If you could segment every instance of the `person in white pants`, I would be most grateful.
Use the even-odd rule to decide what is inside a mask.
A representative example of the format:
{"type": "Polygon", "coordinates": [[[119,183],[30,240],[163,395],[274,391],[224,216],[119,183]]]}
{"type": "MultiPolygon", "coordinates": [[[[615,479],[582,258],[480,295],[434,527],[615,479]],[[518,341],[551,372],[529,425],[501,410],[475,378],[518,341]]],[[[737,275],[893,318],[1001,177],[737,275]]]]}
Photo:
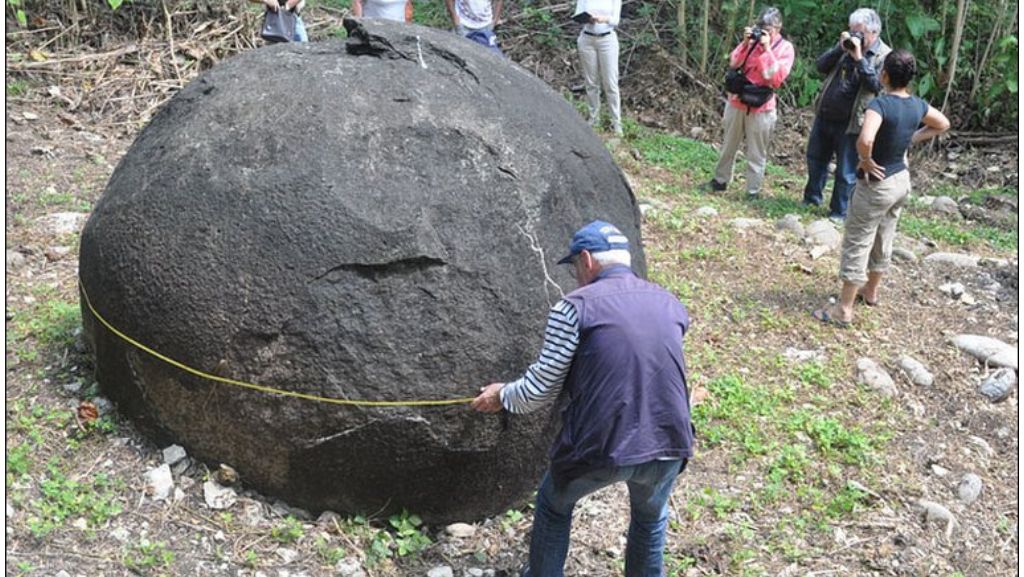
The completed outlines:
{"type": "Polygon", "coordinates": [[[611,117],[612,129],[616,135],[622,135],[621,107],[618,82],[619,76],[618,60],[619,56],[619,44],[615,28],[619,23],[621,8],[621,0],[577,0],[575,14],[586,12],[592,16],[591,21],[585,24],[577,40],[577,44],[585,83],[589,113],[589,122],[591,126],[598,127],[600,120],[600,103],[602,86],[604,91],[611,117]]]}

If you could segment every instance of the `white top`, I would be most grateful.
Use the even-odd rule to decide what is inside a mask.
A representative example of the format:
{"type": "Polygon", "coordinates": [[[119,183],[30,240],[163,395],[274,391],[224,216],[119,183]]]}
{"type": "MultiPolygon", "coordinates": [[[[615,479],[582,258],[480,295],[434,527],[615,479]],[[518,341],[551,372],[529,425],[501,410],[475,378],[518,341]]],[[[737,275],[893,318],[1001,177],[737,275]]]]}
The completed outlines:
{"type": "Polygon", "coordinates": [[[594,34],[603,34],[611,31],[619,24],[621,8],[621,0],[577,0],[576,7],[574,14],[586,12],[593,16],[604,16],[608,17],[608,23],[590,24],[586,24],[583,29],[587,32],[594,34]]]}
{"type": "Polygon", "coordinates": [[[401,22],[405,22],[405,12],[406,0],[364,0],[363,5],[363,16],[367,18],[372,18],[396,21],[401,22]]]}
{"type": "Polygon", "coordinates": [[[455,0],[455,9],[461,26],[470,29],[481,29],[493,25],[493,19],[492,4],[491,0],[455,0]]]}

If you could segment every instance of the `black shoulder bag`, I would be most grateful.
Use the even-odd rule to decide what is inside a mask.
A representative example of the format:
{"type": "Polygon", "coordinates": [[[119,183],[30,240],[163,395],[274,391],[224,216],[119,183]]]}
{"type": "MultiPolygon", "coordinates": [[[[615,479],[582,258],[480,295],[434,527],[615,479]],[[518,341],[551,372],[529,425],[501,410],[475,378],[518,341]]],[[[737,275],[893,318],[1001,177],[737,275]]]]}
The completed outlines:
{"type": "MultiPolygon", "coordinates": [[[[738,96],[739,101],[749,108],[758,108],[768,102],[774,93],[772,87],[753,84],[743,72],[744,67],[757,44],[755,43],[748,51],[743,61],[738,68],[732,68],[727,72],[725,82],[727,91],[738,96]]],[[[781,36],[771,48],[774,49],[781,40],[781,36]]]]}
{"type": "Polygon", "coordinates": [[[263,25],[261,29],[261,37],[269,42],[277,43],[280,42],[291,42],[294,38],[296,27],[296,14],[282,7],[275,11],[266,9],[263,25]]]}

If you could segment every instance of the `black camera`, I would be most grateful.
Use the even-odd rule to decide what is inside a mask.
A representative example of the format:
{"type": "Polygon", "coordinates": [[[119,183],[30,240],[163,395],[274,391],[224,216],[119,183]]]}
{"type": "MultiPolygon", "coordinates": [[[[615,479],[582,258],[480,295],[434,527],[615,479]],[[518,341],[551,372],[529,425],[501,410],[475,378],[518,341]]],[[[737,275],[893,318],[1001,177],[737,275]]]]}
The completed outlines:
{"type": "Polygon", "coordinates": [[[859,39],[862,49],[864,48],[864,36],[863,32],[858,31],[854,31],[849,33],[849,37],[843,40],[843,45],[844,49],[849,50],[854,50],[854,44],[852,40],[854,37],[859,39]]]}
{"type": "Polygon", "coordinates": [[[751,29],[750,38],[756,42],[760,41],[761,37],[766,33],[761,27],[756,26],[751,29]]]}

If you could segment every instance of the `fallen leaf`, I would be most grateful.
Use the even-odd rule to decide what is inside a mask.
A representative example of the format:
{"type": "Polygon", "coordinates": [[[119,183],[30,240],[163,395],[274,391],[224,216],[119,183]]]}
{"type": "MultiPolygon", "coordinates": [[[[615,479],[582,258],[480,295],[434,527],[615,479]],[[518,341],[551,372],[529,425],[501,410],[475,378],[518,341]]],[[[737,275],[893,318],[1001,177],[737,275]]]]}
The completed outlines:
{"type": "Polygon", "coordinates": [[[29,58],[34,61],[38,62],[42,62],[48,60],[48,56],[45,52],[38,50],[33,49],[29,53],[29,58]]]}
{"type": "Polygon", "coordinates": [[[92,402],[86,401],[82,401],[78,408],[78,419],[84,424],[88,424],[98,419],[99,415],[98,409],[92,402]]]}

